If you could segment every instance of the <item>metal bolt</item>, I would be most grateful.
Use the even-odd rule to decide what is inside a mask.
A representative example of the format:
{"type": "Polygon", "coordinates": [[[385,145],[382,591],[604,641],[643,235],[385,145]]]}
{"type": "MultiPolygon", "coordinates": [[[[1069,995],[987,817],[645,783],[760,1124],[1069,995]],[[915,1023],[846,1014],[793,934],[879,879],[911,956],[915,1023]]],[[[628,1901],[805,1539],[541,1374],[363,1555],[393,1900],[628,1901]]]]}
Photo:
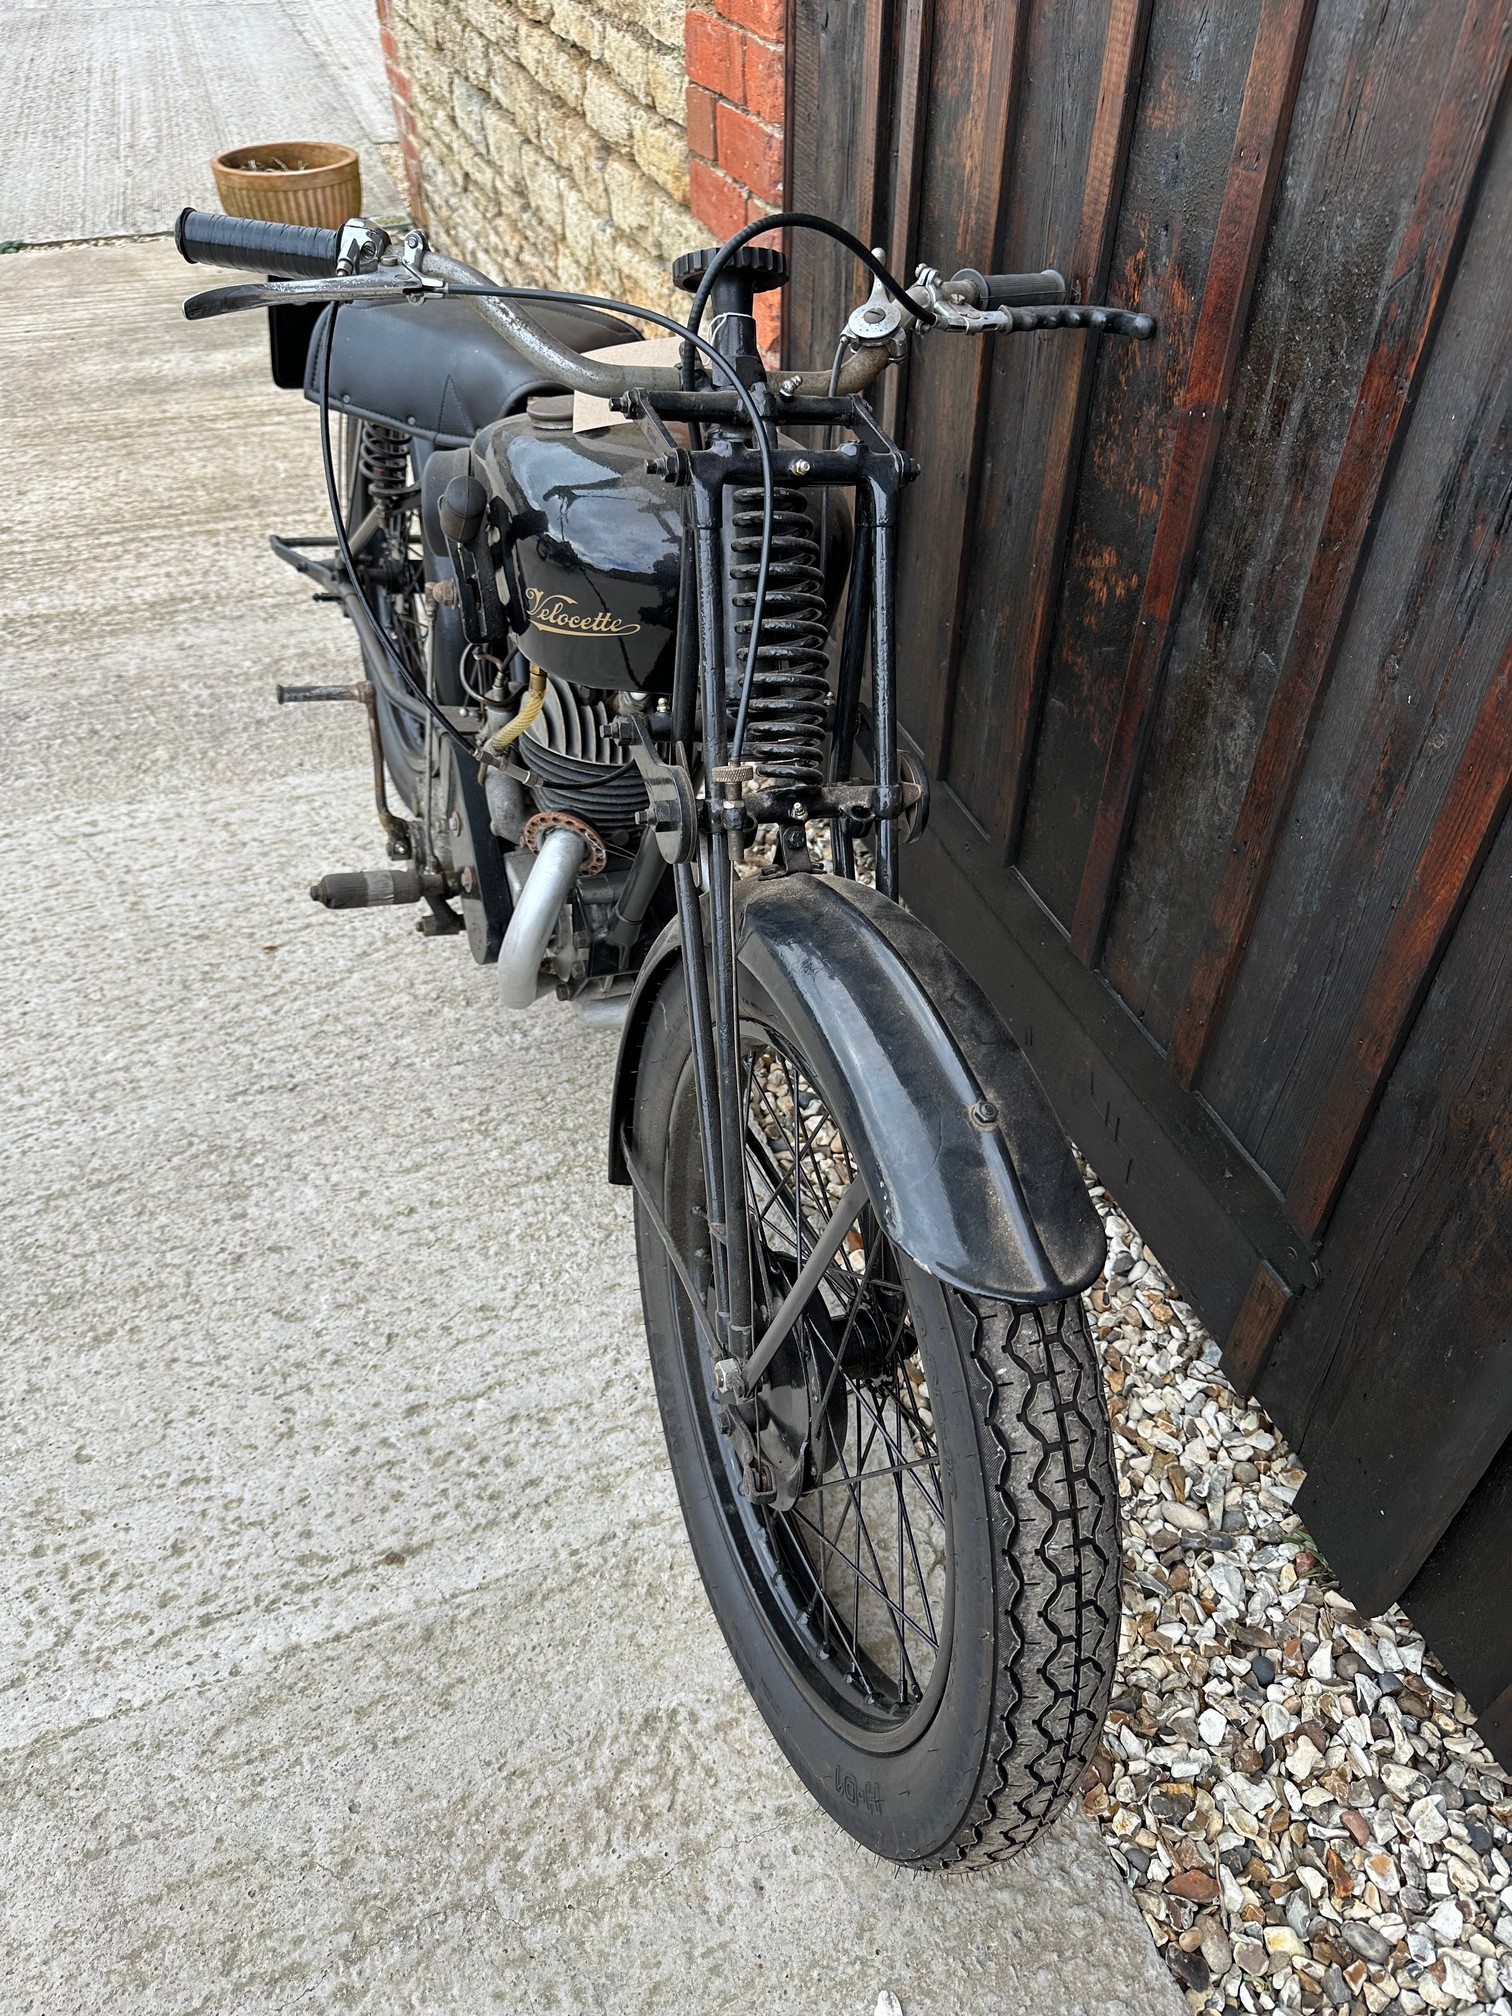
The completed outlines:
{"type": "Polygon", "coordinates": [[[988,1131],[995,1127],[999,1118],[999,1110],[993,1102],[985,1098],[981,1098],[974,1103],[969,1111],[969,1117],[973,1125],[981,1131],[988,1131]]]}
{"type": "Polygon", "coordinates": [[[730,1357],[716,1362],[713,1368],[713,1382],[715,1394],[722,1399],[738,1397],[743,1389],[740,1367],[737,1361],[730,1357]]]}
{"type": "Polygon", "coordinates": [[[462,820],[459,812],[453,811],[448,818],[448,826],[452,833],[459,834],[462,828],[462,820]]]}
{"type": "Polygon", "coordinates": [[[791,473],[796,477],[805,477],[811,472],[811,463],[805,458],[798,458],[793,461],[790,466],[791,473]]]}
{"type": "Polygon", "coordinates": [[[863,312],[863,320],[872,323],[880,322],[886,319],[886,310],[880,307],[867,307],[863,312]]]}
{"type": "Polygon", "coordinates": [[[806,807],[802,801],[794,801],[790,808],[792,818],[796,822],[802,822],[806,820],[807,814],[806,807]]]}
{"type": "Polygon", "coordinates": [[[470,866],[465,866],[462,871],[460,879],[462,890],[469,892],[473,890],[475,883],[474,869],[470,866]]]}
{"type": "Polygon", "coordinates": [[[778,388],[780,396],[784,398],[790,398],[794,396],[800,387],[801,381],[799,377],[795,375],[783,378],[780,382],[778,388]]]}

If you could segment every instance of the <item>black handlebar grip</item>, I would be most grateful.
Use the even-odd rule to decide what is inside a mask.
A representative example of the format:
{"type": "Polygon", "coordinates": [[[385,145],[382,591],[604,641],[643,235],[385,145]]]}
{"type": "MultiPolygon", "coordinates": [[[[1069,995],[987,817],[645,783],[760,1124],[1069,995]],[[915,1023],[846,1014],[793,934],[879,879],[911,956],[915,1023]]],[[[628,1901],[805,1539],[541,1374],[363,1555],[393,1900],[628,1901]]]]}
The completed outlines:
{"type": "Polygon", "coordinates": [[[178,216],[174,229],[175,242],[182,257],[188,262],[298,278],[330,278],[336,275],[341,233],[330,229],[202,212],[186,207],[178,216]]]}
{"type": "Polygon", "coordinates": [[[950,290],[960,289],[974,308],[985,310],[1064,303],[1066,297],[1066,282],[1058,271],[1050,269],[1037,273],[1020,273],[985,275],[974,269],[963,269],[947,283],[950,290]]]}

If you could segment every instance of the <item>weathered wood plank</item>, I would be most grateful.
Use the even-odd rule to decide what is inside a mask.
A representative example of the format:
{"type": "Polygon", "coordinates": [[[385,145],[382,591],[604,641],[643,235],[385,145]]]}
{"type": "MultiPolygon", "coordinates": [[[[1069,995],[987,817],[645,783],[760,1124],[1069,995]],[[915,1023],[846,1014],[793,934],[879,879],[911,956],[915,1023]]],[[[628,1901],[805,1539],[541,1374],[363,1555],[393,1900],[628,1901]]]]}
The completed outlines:
{"type": "Polygon", "coordinates": [[[1441,307],[1477,174],[1512,57],[1512,16],[1500,0],[1474,0],[1466,9],[1432,129],[1425,172],[1405,228],[1296,621],[1233,837],[1232,848],[1174,1032],[1170,1055],[1172,1069],[1184,1083],[1194,1083],[1228,1000],[1309,745],[1321,697],[1365,551],[1398,429],[1441,307]]]}
{"type": "Polygon", "coordinates": [[[1332,1209],[1372,1113],[1512,797],[1512,646],[1509,642],[1486,696],[1437,820],[1399,907],[1388,939],[1301,1156],[1286,1198],[1292,1217],[1309,1236],[1316,1235],[1332,1209]]]}
{"type": "MultiPolygon", "coordinates": [[[[916,357],[910,371],[903,438],[919,452],[924,471],[903,499],[899,546],[900,602],[898,633],[900,714],[932,770],[938,770],[946,736],[963,604],[969,587],[969,531],[980,468],[987,358],[984,345],[945,338],[916,357]]],[[[932,259],[996,268],[1029,0],[990,6],[968,0],[936,0],[919,233],[932,259]]]]}
{"type": "Polygon", "coordinates": [[[1186,589],[1205,513],[1210,484],[1312,25],[1316,0],[1266,0],[1257,28],[1164,492],[1072,923],[1072,942],[1086,963],[1096,963],[1101,947],[1170,644],[1173,620],[1186,589]]]}
{"type": "MultiPolygon", "coordinates": [[[[1096,352],[1096,338],[1059,336],[1033,345],[1018,337],[998,344],[972,563],[975,581],[1022,580],[1020,593],[974,595],[965,622],[956,707],[972,731],[948,752],[950,775],[1012,855],[1022,814],[1096,352]]],[[[1036,207],[1046,223],[1026,215],[1016,225],[1006,256],[1030,269],[1049,262],[1064,271],[1071,299],[1104,299],[1153,0],[1113,0],[1107,10],[1095,95],[1090,103],[1080,64],[1086,60],[1089,25],[1083,14],[1071,6],[1037,11],[1032,26],[1048,46],[1031,48],[1023,114],[1025,172],[1039,181],[1059,173],[1067,187],[1048,190],[1036,207]],[[1077,218],[1066,251],[1059,214],[1077,218]],[[1084,153],[1077,121],[1091,110],[1084,153]]]]}
{"type": "Polygon", "coordinates": [[[1172,1080],[1159,1050],[1104,982],[1077,959],[1061,929],[1015,870],[997,871],[998,851],[942,786],[925,836],[902,853],[904,899],[940,932],[999,1007],[1070,1133],[1217,1337],[1230,1333],[1261,1261],[1266,1259],[1294,1293],[1317,1285],[1311,1254],[1286,1217],[1280,1197],[1198,1098],[1172,1080]]]}
{"type": "Polygon", "coordinates": [[[908,280],[914,260],[927,114],[924,96],[930,71],[935,6],[933,0],[903,0],[895,88],[894,174],[887,224],[887,242],[890,270],[908,280]]]}
{"type": "Polygon", "coordinates": [[[1512,1431],[1512,1379],[1508,1379],[1505,1294],[1512,1201],[1512,934],[1506,929],[1512,894],[1512,828],[1504,822],[1397,1063],[1332,1217],[1320,1288],[1304,1296],[1280,1334],[1256,1392],[1296,1445],[1309,1474],[1297,1504],[1353,1601],[1375,1612],[1401,1593],[1512,1431]]]}
{"type": "Polygon", "coordinates": [[[1478,1732],[1502,1765],[1512,1771],[1512,1603],[1501,1600],[1512,1555],[1512,1444],[1503,1448],[1401,1597],[1404,1610],[1425,1636],[1477,1713],[1478,1732]]]}
{"type": "Polygon", "coordinates": [[[894,21],[894,0],[864,0],[861,65],[855,147],[857,157],[854,219],[849,228],[870,247],[881,236],[889,168],[886,150],[886,134],[889,123],[894,21]]]}
{"type": "MultiPolygon", "coordinates": [[[[1219,22],[1199,0],[1163,0],[1153,10],[1107,286],[1110,300],[1138,305],[1158,317],[1160,334],[1152,344],[1101,342],[1091,366],[1084,453],[1079,465],[1016,858],[1023,873],[1059,919],[1071,923],[1116,713],[1120,676],[1130,653],[1171,450],[1189,371],[1205,275],[1215,236],[1262,0],[1232,0],[1219,22]]],[[[1012,598],[1014,581],[1008,577],[983,590],[997,599],[1012,598]]],[[[971,807],[985,826],[982,799],[971,807]]]]}
{"type": "MultiPolygon", "coordinates": [[[[1512,620],[1512,272],[1504,251],[1512,214],[1512,132],[1503,121],[1440,325],[1392,466],[1373,540],[1328,681],[1308,759],[1279,843],[1238,981],[1203,1068],[1202,1093],[1284,1190],[1302,1174],[1307,1142],[1488,691],[1512,620]]],[[[1216,890],[1221,861],[1209,854],[1196,889],[1216,890]]],[[[1256,695],[1251,716],[1257,739],[1269,688],[1256,695]]],[[[1234,754],[1235,778],[1248,764],[1243,744],[1234,754]]]]}
{"type": "MultiPolygon", "coordinates": [[[[1393,0],[1389,10],[1322,8],[1317,13],[1196,558],[1177,619],[1100,965],[1161,1044],[1168,1045],[1217,890],[1280,664],[1293,628],[1405,217],[1411,210],[1463,0],[1393,0]]],[[[1257,978],[1269,978],[1276,948],[1261,956],[1268,909],[1262,909],[1241,983],[1204,1075],[1203,1091],[1264,1162],[1250,1113],[1218,1075],[1257,978]]],[[[1495,349],[1478,342],[1461,356],[1491,428],[1496,401],[1481,385],[1495,349]]],[[[1320,770],[1342,679],[1335,675],[1311,768],[1320,770]]],[[[1414,565],[1410,529],[1394,563],[1403,588],[1414,565]]],[[[1370,568],[1399,514],[1385,509],[1370,568]]],[[[1433,492],[1442,481],[1439,460],[1415,479],[1433,492]]],[[[1463,441],[1466,415],[1456,406],[1448,426],[1463,441]]],[[[1476,234],[1495,223],[1478,197],[1476,234]]],[[[1435,342],[1432,375],[1437,375],[1444,336],[1435,342]]],[[[1509,151],[1503,129],[1492,162],[1509,151]]],[[[1267,905],[1280,901],[1278,869],[1267,905]]],[[[1369,649],[1351,625],[1354,650],[1369,649]]],[[[1412,502],[1414,523],[1428,511],[1412,502]]],[[[1392,485],[1407,483],[1399,463],[1392,485]]]]}
{"type": "MultiPolygon", "coordinates": [[[[892,100],[892,179],[887,203],[886,241],[890,271],[909,281],[918,262],[917,232],[927,108],[924,99],[930,72],[935,0],[901,0],[892,100]]],[[[906,410],[907,358],[887,373],[883,381],[878,411],[884,429],[896,437],[900,414],[906,410]]]]}
{"type": "Polygon", "coordinates": [[[1268,1361],[1278,1333],[1293,1300],[1291,1289],[1268,1262],[1260,1263],[1239,1312],[1223,1344],[1224,1363],[1238,1392],[1246,1398],[1252,1393],[1268,1361]]]}
{"type": "MultiPolygon", "coordinates": [[[[831,217],[871,241],[886,180],[880,138],[887,117],[892,0],[789,0],[789,38],[787,48],[786,205],[831,217]],[[844,147],[832,144],[839,133],[847,135],[844,147]]],[[[856,296],[857,268],[851,253],[814,233],[798,232],[789,247],[792,271],[784,303],[784,360],[806,370],[832,351],[842,319],[856,296]]]]}

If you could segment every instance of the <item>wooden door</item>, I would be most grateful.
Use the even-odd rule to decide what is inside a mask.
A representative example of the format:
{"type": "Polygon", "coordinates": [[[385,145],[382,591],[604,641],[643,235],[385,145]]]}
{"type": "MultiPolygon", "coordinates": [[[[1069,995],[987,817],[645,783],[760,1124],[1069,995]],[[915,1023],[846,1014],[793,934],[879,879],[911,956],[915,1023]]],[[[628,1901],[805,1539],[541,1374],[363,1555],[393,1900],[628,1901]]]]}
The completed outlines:
{"type": "MultiPolygon", "coordinates": [[[[1077,1141],[1220,1340],[1235,1383],[1257,1390],[1309,1466],[1301,1509],[1351,1596],[1372,1612],[1416,1588],[1493,1741],[1512,1751],[1512,1454],[1512,1235],[1512,831],[1502,826],[1512,775],[1512,259],[1507,0],[861,0],[795,0],[790,52],[790,202],[836,216],[906,265],[1064,270],[1074,297],[1150,309],[1161,334],[1148,346],[1072,334],[921,341],[890,415],[922,467],[902,524],[901,641],[903,723],[936,780],[930,831],[904,854],[904,889],[997,999],[1077,1141]],[[1499,1549],[1500,1623],[1453,1624],[1454,1590],[1499,1549]]],[[[826,359],[858,285],[844,258],[798,239],[786,338],[792,361],[826,359]]]]}

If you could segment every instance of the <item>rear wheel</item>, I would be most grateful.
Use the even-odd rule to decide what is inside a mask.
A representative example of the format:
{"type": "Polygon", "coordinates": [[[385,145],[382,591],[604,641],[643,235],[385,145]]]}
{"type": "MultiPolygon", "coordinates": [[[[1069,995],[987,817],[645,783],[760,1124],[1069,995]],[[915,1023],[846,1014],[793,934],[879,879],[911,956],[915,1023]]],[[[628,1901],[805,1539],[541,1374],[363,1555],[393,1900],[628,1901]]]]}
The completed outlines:
{"type": "MultiPolygon", "coordinates": [[[[1098,1740],[1117,1655],[1119,1556],[1111,1440],[1098,1368],[1078,1300],[1036,1309],[976,1300],[926,1275],[885,1235],[868,1200],[753,1400],[725,1414],[690,1306],[648,1214],[636,1208],[645,1325],[671,1461],[699,1569],[734,1658],[780,1745],[817,1800],[868,1848],[897,1861],[944,1868],[1003,1859],[1031,1841],[1068,1800],[1098,1740]]],[[[777,1011],[744,979],[742,1049],[751,1243],[759,1304],[775,1310],[857,1170],[821,1086],[777,1011]]],[[[708,1234],[684,987],[675,969],[654,1003],[637,1079],[633,1146],[679,1251],[712,1315],[708,1234]]]]}

